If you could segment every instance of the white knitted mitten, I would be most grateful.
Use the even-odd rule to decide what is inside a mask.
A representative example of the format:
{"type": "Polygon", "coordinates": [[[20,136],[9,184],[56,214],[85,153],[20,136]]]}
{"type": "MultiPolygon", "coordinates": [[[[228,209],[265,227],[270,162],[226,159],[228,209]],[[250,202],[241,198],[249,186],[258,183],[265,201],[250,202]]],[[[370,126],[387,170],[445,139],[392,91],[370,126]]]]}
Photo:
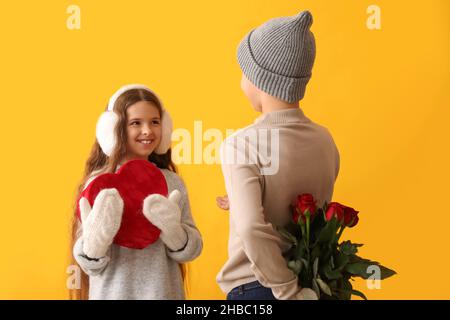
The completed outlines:
{"type": "Polygon", "coordinates": [[[309,288],[302,288],[298,294],[297,295],[297,299],[302,300],[319,300],[315,291],[309,288]]]}
{"type": "Polygon", "coordinates": [[[158,194],[153,194],[148,196],[144,199],[143,212],[146,217],[150,222],[161,230],[160,238],[170,250],[175,251],[180,250],[186,243],[187,239],[187,235],[181,224],[181,212],[178,204],[181,198],[181,194],[178,190],[174,190],[169,196],[168,198],[158,194]]]}
{"type": "Polygon", "coordinates": [[[92,208],[86,198],[82,197],[79,202],[80,211],[82,223],[83,249],[84,253],[90,258],[98,259],[105,256],[106,252],[111,244],[120,227],[122,218],[124,204],[117,189],[112,188],[110,189],[105,189],[99,192],[95,200],[92,208]]]}

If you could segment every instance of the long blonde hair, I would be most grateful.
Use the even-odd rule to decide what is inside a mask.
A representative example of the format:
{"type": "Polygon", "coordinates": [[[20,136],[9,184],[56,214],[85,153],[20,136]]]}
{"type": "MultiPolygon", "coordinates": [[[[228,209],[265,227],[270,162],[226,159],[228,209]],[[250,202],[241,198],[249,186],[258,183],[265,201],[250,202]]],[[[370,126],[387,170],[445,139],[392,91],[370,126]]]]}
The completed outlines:
{"type": "MultiPolygon", "coordinates": [[[[80,223],[76,215],[77,201],[87,181],[93,174],[97,175],[103,173],[114,173],[117,166],[126,154],[127,130],[127,116],[126,112],[128,107],[140,101],[147,101],[155,105],[162,116],[162,107],[158,98],[152,93],[143,89],[131,89],[119,96],[114,106],[114,110],[118,115],[119,119],[115,129],[115,134],[117,143],[110,157],[106,156],[101,149],[100,145],[95,141],[92,148],[86,163],[83,177],[77,189],[73,207],[73,214],[71,226],[71,237],[70,250],[71,264],[80,267],[73,256],[72,252],[74,244],[81,234],[80,223]]],[[[164,154],[160,155],[153,153],[149,156],[148,160],[156,164],[159,168],[171,170],[176,173],[177,169],[171,158],[171,148],[164,154]]],[[[87,300],[89,293],[89,279],[88,275],[81,271],[81,287],[78,289],[69,289],[69,298],[75,300],[87,300]]],[[[186,265],[180,263],[181,272],[185,290],[187,289],[186,282],[186,274],[187,272],[186,265]]]]}

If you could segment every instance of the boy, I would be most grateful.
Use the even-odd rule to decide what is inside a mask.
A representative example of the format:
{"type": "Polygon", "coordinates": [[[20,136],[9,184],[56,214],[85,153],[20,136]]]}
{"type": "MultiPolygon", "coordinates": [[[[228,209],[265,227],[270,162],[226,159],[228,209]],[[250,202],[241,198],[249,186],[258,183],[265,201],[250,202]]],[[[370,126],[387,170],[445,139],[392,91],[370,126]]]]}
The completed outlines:
{"type": "MultiPolygon", "coordinates": [[[[310,77],[315,57],[315,41],[310,29],[312,17],[310,12],[304,11],[295,16],[272,19],[248,33],[239,46],[237,55],[239,64],[243,73],[241,87],[255,109],[262,114],[253,124],[235,133],[226,139],[221,147],[222,169],[229,201],[230,215],[230,234],[228,248],[229,258],[217,276],[217,282],[230,300],[249,299],[318,299],[313,289],[299,287],[297,277],[288,267],[284,255],[292,246],[275,230],[275,226],[283,226],[291,219],[290,204],[298,194],[309,193],[318,201],[317,205],[323,206],[324,201],[331,202],[334,186],[339,170],[339,153],[329,131],[306,117],[299,105],[310,77]]],[[[218,206],[227,207],[226,198],[218,198],[218,206]]]]}

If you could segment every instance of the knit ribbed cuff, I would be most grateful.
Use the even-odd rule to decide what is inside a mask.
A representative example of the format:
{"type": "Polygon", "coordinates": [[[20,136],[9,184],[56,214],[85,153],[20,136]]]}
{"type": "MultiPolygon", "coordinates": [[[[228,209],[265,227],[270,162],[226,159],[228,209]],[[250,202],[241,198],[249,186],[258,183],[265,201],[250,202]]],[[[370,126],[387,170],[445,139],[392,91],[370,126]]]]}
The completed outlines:
{"type": "Polygon", "coordinates": [[[289,77],[274,73],[260,66],[256,61],[252,53],[250,45],[250,38],[253,32],[252,30],[240,43],[237,54],[238,61],[242,71],[250,82],[254,84],[256,87],[270,95],[280,99],[289,103],[293,103],[299,101],[304,97],[306,86],[311,76],[311,73],[305,77],[295,78],[297,77],[289,77]]]}

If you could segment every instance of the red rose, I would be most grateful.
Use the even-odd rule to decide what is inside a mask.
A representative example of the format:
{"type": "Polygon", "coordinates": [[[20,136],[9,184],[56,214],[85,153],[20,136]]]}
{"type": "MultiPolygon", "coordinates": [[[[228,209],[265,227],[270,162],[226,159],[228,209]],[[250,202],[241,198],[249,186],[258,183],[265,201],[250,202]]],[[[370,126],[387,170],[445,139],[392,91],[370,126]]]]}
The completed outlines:
{"type": "Polygon", "coordinates": [[[299,223],[298,222],[299,217],[301,217],[303,222],[306,222],[305,213],[307,209],[309,210],[311,218],[311,222],[316,213],[316,202],[311,194],[303,194],[298,196],[295,204],[293,216],[293,219],[295,223],[299,223]]]}
{"type": "Polygon", "coordinates": [[[359,211],[357,211],[350,207],[345,207],[344,210],[344,224],[346,227],[350,227],[350,228],[354,226],[358,223],[359,219],[358,214],[359,211]]]}
{"type": "Polygon", "coordinates": [[[325,216],[326,220],[329,221],[334,217],[336,217],[339,222],[341,222],[344,220],[344,216],[345,206],[344,206],[339,203],[335,202],[331,202],[328,206],[325,216]]]}

